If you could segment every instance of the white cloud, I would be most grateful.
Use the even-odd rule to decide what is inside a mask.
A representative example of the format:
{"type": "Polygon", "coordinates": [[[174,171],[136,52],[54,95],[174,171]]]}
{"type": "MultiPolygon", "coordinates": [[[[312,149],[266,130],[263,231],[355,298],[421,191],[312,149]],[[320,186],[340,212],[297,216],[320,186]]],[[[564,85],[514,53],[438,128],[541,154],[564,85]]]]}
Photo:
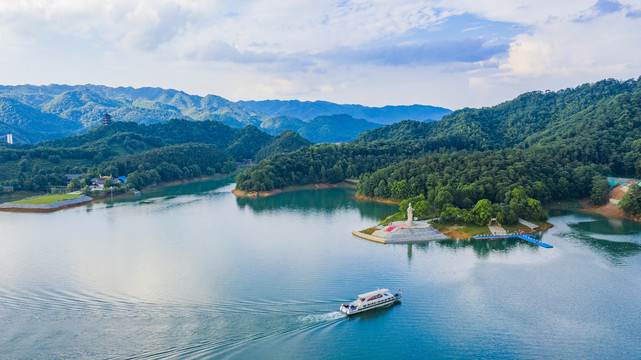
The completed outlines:
{"type": "Polygon", "coordinates": [[[299,98],[382,105],[390,103],[428,103],[453,107],[492,105],[529,90],[565,87],[609,77],[622,78],[638,77],[641,72],[641,14],[641,5],[638,1],[582,0],[563,2],[549,0],[483,1],[470,0],[394,1],[337,0],[243,1],[214,0],[0,0],[0,78],[7,83],[101,83],[110,85],[165,86],[201,94],[212,93],[231,98],[299,98]],[[486,25],[492,22],[512,23],[521,27],[510,34],[496,34],[496,29],[486,25]],[[461,13],[479,21],[456,27],[445,26],[461,13]]]}
{"type": "Polygon", "coordinates": [[[512,87],[516,84],[531,83],[541,83],[544,78],[543,89],[554,89],[576,86],[581,83],[594,81],[605,78],[625,79],[638,77],[641,73],[641,48],[633,44],[641,44],[641,33],[637,31],[641,26],[641,19],[630,17],[622,10],[593,17],[587,21],[573,21],[577,18],[556,19],[542,24],[530,33],[518,35],[510,46],[509,57],[501,64],[498,72],[483,80],[477,78],[475,82],[498,88],[503,86],[512,87]]]}

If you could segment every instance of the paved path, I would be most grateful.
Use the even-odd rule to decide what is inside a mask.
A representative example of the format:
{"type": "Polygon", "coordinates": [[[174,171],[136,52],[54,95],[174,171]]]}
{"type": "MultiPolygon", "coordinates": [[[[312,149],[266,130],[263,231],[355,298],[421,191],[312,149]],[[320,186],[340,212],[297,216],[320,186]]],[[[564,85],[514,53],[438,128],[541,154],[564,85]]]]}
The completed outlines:
{"type": "Polygon", "coordinates": [[[528,227],[533,230],[536,230],[534,229],[539,228],[539,226],[535,224],[525,220],[519,218],[519,222],[524,225],[528,227]]]}
{"type": "Polygon", "coordinates": [[[488,227],[490,231],[493,235],[507,235],[507,233],[505,229],[501,226],[488,226],[488,227]]]}

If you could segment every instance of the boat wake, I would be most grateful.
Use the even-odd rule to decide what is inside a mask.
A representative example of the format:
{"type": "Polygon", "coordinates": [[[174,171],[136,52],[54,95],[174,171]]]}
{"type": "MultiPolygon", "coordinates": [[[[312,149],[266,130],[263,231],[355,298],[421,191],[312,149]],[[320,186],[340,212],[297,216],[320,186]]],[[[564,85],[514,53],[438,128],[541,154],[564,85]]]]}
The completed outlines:
{"type": "Polygon", "coordinates": [[[346,318],[346,315],[338,311],[328,313],[320,314],[315,314],[298,317],[302,322],[311,323],[331,322],[339,319],[346,318]]]}

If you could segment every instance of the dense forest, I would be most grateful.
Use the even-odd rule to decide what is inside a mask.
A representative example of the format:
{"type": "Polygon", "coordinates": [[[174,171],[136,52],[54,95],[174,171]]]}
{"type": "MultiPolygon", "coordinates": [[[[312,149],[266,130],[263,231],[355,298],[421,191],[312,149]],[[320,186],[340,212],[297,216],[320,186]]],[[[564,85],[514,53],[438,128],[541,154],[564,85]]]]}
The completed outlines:
{"type": "Polygon", "coordinates": [[[358,191],[361,195],[402,200],[421,195],[434,213],[450,208],[473,209],[480,199],[509,206],[509,198],[515,189],[523,189],[526,198],[546,203],[551,200],[590,196],[596,204],[604,199],[604,175],[641,177],[641,79],[624,81],[606,80],[556,92],[531,92],[496,106],[482,109],[463,109],[444,117],[441,121],[428,123],[405,121],[366,132],[350,143],[335,147],[313,146],[268,158],[237,177],[237,188],[244,190],[263,190],[319,182],[337,182],[347,178],[360,178],[358,191]]]}
{"type": "MultiPolygon", "coordinates": [[[[36,145],[0,145],[0,185],[11,185],[17,190],[42,191],[51,186],[67,186],[66,173],[82,173],[85,182],[98,175],[130,175],[132,183],[139,187],[158,181],[167,181],[217,173],[229,173],[236,170],[237,162],[253,158],[259,154],[270,154],[291,151],[311,143],[295,133],[289,132],[274,137],[252,126],[239,129],[230,127],[216,121],[189,121],[176,119],[161,124],[143,125],[131,122],[115,122],[108,126],[99,126],[85,134],[40,143],[36,145]]],[[[74,187],[85,185],[76,183],[74,187]]]]}

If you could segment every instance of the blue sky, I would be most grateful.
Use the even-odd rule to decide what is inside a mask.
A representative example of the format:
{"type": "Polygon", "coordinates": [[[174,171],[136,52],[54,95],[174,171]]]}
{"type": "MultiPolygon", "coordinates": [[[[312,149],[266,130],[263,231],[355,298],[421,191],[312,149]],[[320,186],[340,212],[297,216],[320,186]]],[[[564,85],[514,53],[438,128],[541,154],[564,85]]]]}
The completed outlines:
{"type": "Polygon", "coordinates": [[[216,94],[232,100],[290,99],[321,100],[377,106],[421,103],[453,108],[491,106],[531,90],[556,90],[606,78],[638,78],[641,74],[641,1],[579,0],[564,2],[545,0],[482,1],[464,0],[397,1],[217,0],[0,0],[0,76],[3,84],[93,83],[114,86],[155,86],[177,89],[196,94],[216,94]]]}

